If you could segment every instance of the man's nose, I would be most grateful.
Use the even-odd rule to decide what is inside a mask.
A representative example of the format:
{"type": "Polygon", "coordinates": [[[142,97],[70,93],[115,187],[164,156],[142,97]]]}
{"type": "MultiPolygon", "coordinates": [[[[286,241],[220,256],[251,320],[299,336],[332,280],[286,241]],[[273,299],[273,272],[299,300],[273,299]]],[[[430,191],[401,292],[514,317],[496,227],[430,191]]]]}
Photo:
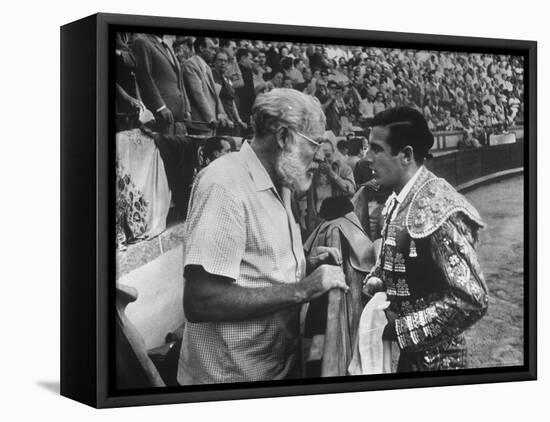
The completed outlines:
{"type": "Polygon", "coordinates": [[[315,154],[314,157],[314,161],[317,162],[322,162],[326,159],[325,158],[324,150],[320,148],[315,154]]]}

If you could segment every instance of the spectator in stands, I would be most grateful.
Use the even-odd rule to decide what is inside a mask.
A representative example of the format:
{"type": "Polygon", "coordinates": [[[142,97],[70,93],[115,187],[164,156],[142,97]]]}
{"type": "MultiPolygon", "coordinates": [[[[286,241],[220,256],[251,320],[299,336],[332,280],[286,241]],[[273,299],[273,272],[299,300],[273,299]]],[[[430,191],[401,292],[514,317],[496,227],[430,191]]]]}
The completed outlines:
{"type": "Polygon", "coordinates": [[[265,82],[265,77],[271,74],[272,70],[266,63],[266,54],[264,50],[260,50],[255,58],[255,62],[257,59],[257,64],[254,68],[254,81],[255,87],[261,83],[265,82]]]}
{"type": "Polygon", "coordinates": [[[346,140],[341,140],[337,142],[337,149],[340,154],[346,159],[348,158],[349,152],[348,141],[346,140]]]}
{"type": "Polygon", "coordinates": [[[295,85],[295,89],[296,89],[309,95],[314,95],[315,91],[315,85],[313,81],[313,75],[311,69],[307,67],[304,67],[302,74],[303,74],[303,82],[295,85]]]}
{"type": "Polygon", "coordinates": [[[116,110],[116,131],[130,130],[139,126],[139,112],[145,108],[144,104],[138,99],[139,95],[137,88],[137,82],[135,77],[136,65],[136,61],[133,53],[128,44],[129,38],[129,33],[117,32],[115,41],[116,45],[115,54],[116,98],[115,106],[116,110]]]}
{"type": "Polygon", "coordinates": [[[188,59],[194,54],[193,49],[193,43],[191,37],[177,37],[175,41],[172,46],[181,66],[182,66],[184,61],[188,59]]]}
{"type": "Polygon", "coordinates": [[[472,132],[465,130],[464,129],[462,139],[458,141],[457,145],[457,149],[462,150],[470,149],[474,149],[477,148],[481,146],[480,142],[475,138],[473,136],[472,132]]]}
{"type": "Polygon", "coordinates": [[[218,158],[231,152],[232,148],[231,142],[227,138],[220,136],[216,136],[207,139],[202,147],[203,167],[205,167],[218,158]]]}
{"type": "Polygon", "coordinates": [[[284,76],[282,86],[283,88],[292,89],[293,87],[292,79],[290,77],[286,76],[284,76]]]}
{"type": "Polygon", "coordinates": [[[334,147],[331,141],[325,139],[322,143],[322,148],[324,155],[324,161],[319,164],[319,169],[314,178],[313,186],[314,194],[315,211],[319,212],[320,206],[325,198],[344,195],[350,197],[355,193],[355,182],[351,168],[347,164],[336,157],[334,147]]]}
{"type": "Polygon", "coordinates": [[[154,115],[157,122],[159,131],[166,134],[186,134],[186,126],[185,121],[190,119],[190,104],[182,77],[179,63],[171,47],[163,39],[163,34],[142,34],[137,37],[132,46],[136,60],[136,75],[142,99],[145,105],[154,115]]]}
{"type": "Polygon", "coordinates": [[[274,74],[273,72],[272,77],[269,82],[270,82],[272,87],[275,88],[281,88],[283,83],[283,73],[280,71],[274,71],[274,74]]]}
{"type": "Polygon", "coordinates": [[[327,120],[327,129],[332,131],[336,136],[340,135],[342,127],[341,118],[346,115],[347,109],[344,100],[342,87],[335,82],[331,81],[329,85],[329,92],[330,96],[328,102],[324,105],[325,109],[325,113],[327,120]]]}
{"type": "Polygon", "coordinates": [[[463,126],[461,122],[460,117],[458,113],[454,113],[456,114],[450,116],[449,119],[449,125],[450,129],[448,130],[462,130],[463,128],[463,126]]]}
{"type": "Polygon", "coordinates": [[[365,138],[355,137],[348,140],[348,147],[349,155],[347,159],[346,164],[350,167],[352,171],[354,171],[357,163],[366,156],[365,155],[368,146],[368,142],[365,138]]]}
{"type": "Polygon", "coordinates": [[[320,45],[316,45],[318,46],[315,46],[313,54],[312,54],[308,57],[309,59],[309,63],[311,68],[317,68],[321,69],[325,68],[327,64],[326,63],[324,58],[322,54],[322,48],[320,45]]]}
{"type": "Polygon", "coordinates": [[[329,104],[331,99],[331,96],[328,90],[327,84],[322,78],[318,78],[316,82],[316,89],[314,95],[319,101],[322,106],[322,108],[324,111],[329,104]]]}
{"type": "Polygon", "coordinates": [[[367,92],[365,97],[360,101],[359,107],[360,119],[364,121],[366,126],[369,126],[369,122],[373,120],[374,114],[374,98],[375,98],[372,94],[367,92]]]}
{"type": "Polygon", "coordinates": [[[226,74],[228,59],[226,53],[219,51],[216,55],[212,72],[217,91],[228,120],[228,124],[226,127],[218,129],[218,134],[224,134],[238,136],[242,135],[242,130],[247,130],[247,125],[241,118],[235,101],[236,95],[232,84],[226,74]]]}
{"type": "Polygon", "coordinates": [[[236,43],[233,39],[221,38],[219,45],[220,51],[226,53],[228,58],[227,75],[231,81],[234,89],[240,88],[244,86],[244,83],[240,67],[238,63],[238,60],[235,55],[236,51],[236,43]]]}
{"type": "Polygon", "coordinates": [[[327,68],[322,68],[320,73],[321,75],[321,79],[325,81],[327,84],[328,86],[329,78],[329,70],[328,72],[327,68]]]}
{"type": "MultiPolygon", "coordinates": [[[[294,59],[288,56],[281,59],[281,67],[284,75],[283,86],[286,78],[290,79],[291,83],[291,88],[296,81],[297,84],[298,80],[295,81],[296,75],[299,74],[302,81],[304,80],[300,72],[295,69],[294,64],[294,59]]],[[[288,88],[287,85],[283,87],[288,88]]]]}
{"type": "Polygon", "coordinates": [[[294,71],[291,71],[289,76],[293,79],[293,84],[299,84],[304,82],[304,72],[307,68],[303,59],[299,58],[295,58],[294,61],[294,71]]]}
{"type": "Polygon", "coordinates": [[[184,81],[188,91],[191,108],[192,122],[189,126],[189,132],[194,134],[206,136],[211,136],[218,125],[227,126],[228,122],[224,109],[216,90],[211,68],[207,64],[212,62],[216,53],[213,41],[209,38],[198,37],[194,42],[194,47],[196,54],[184,62],[183,69],[184,81]]]}
{"type": "Polygon", "coordinates": [[[517,89],[515,89],[508,99],[508,106],[511,112],[508,114],[512,117],[512,121],[517,116],[520,106],[521,103],[519,94],[517,89]]]}
{"type": "Polygon", "coordinates": [[[238,86],[235,90],[238,100],[239,113],[243,121],[248,125],[250,124],[250,115],[255,96],[252,68],[253,64],[251,53],[246,49],[239,49],[237,52],[236,57],[243,80],[243,84],[239,89],[238,86]]]}
{"type": "Polygon", "coordinates": [[[373,106],[373,110],[375,115],[380,112],[385,110],[386,109],[385,98],[384,94],[380,91],[376,94],[375,100],[373,106]]]}

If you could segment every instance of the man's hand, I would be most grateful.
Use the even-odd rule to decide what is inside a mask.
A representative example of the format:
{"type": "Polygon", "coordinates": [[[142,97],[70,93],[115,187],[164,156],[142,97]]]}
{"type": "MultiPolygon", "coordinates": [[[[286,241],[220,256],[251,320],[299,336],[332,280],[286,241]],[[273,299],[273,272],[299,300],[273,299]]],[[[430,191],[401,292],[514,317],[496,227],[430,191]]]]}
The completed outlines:
{"type": "Polygon", "coordinates": [[[349,289],[345,281],[345,277],[343,271],[339,266],[325,265],[321,265],[311,274],[298,283],[298,286],[303,296],[304,301],[310,301],[320,296],[331,289],[338,288],[346,292],[349,289]]]}
{"type": "Polygon", "coordinates": [[[128,100],[130,105],[137,110],[143,110],[145,107],[143,103],[137,99],[134,98],[130,96],[129,95],[128,100]]]}
{"type": "Polygon", "coordinates": [[[307,260],[308,268],[312,270],[316,268],[321,264],[342,265],[342,259],[341,254],[338,248],[322,246],[318,246],[311,252],[307,260]]]}
{"type": "Polygon", "coordinates": [[[363,293],[369,298],[373,296],[378,292],[384,291],[385,290],[383,281],[378,277],[373,276],[373,277],[368,278],[366,282],[363,287],[363,293]]]}
{"type": "Polygon", "coordinates": [[[158,114],[163,122],[167,124],[172,124],[174,121],[172,112],[167,108],[164,108],[158,112],[158,114]]]}
{"type": "Polygon", "coordinates": [[[327,175],[332,171],[330,164],[329,165],[326,161],[322,161],[324,162],[319,163],[319,167],[318,167],[320,172],[327,175]]]}
{"type": "Polygon", "coordinates": [[[333,169],[331,164],[326,161],[325,161],[319,164],[319,170],[326,175],[332,180],[335,180],[338,176],[338,175],[333,169]]]}

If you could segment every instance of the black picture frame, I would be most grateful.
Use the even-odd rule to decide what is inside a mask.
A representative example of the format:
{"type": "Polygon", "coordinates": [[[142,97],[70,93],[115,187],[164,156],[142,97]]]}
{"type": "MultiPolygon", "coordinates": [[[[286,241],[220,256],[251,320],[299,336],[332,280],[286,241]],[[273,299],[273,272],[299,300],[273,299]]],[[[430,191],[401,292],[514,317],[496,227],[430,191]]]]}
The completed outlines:
{"type": "Polygon", "coordinates": [[[188,402],[390,389],[528,380],[537,379],[536,247],[537,243],[536,188],[537,43],[532,41],[480,38],[281,25],[112,14],[100,13],[61,27],[61,395],[98,408],[188,402]],[[113,291],[115,260],[112,208],[114,193],[113,172],[114,167],[111,114],[113,89],[108,87],[113,64],[109,53],[113,32],[123,27],[136,32],[161,28],[175,34],[211,32],[246,38],[267,36],[279,38],[340,44],[367,43],[378,46],[393,46],[423,49],[498,52],[525,56],[525,184],[525,227],[524,366],[464,370],[452,375],[448,373],[391,374],[375,376],[342,377],[308,380],[186,387],[123,391],[115,391],[109,381],[112,374],[114,358],[112,349],[113,291]]]}

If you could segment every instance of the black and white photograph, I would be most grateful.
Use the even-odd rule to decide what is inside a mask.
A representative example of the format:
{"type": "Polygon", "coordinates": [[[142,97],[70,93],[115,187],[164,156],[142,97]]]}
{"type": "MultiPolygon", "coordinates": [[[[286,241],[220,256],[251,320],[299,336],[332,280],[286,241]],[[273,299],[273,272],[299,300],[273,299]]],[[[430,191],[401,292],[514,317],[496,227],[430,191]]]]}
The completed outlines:
{"type": "Polygon", "coordinates": [[[114,107],[112,142],[116,143],[115,229],[110,238],[116,252],[116,288],[112,326],[116,326],[114,386],[118,390],[291,381],[393,377],[441,375],[451,377],[475,370],[525,366],[526,175],[527,56],[493,49],[423,48],[363,42],[344,44],[261,35],[245,39],[218,33],[170,32],[157,28],[142,32],[121,28],[111,34],[109,55],[114,63],[114,78],[109,81],[114,107]]]}
{"type": "Polygon", "coordinates": [[[3,113],[2,195],[4,299],[2,303],[3,363],[2,420],[111,421],[335,422],[365,419],[381,422],[539,421],[544,416],[550,381],[548,307],[549,204],[549,139],[550,41],[544,3],[532,0],[492,3],[469,0],[445,3],[433,0],[378,2],[222,1],[195,2],[130,0],[82,2],[29,2],[9,2],[5,10],[2,77],[3,113]]]}

